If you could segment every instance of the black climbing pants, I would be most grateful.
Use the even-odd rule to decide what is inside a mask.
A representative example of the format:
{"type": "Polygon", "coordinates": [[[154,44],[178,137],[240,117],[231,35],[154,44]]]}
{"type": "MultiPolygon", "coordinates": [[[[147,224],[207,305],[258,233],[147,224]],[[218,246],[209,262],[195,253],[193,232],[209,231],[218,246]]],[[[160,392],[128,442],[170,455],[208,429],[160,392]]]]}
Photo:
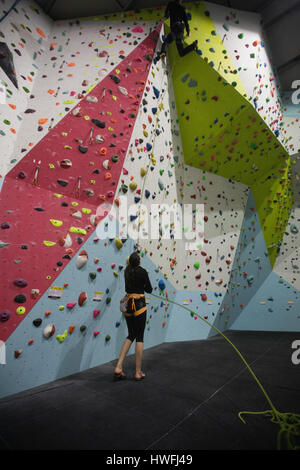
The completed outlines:
{"type": "Polygon", "coordinates": [[[141,314],[136,316],[127,316],[125,317],[128,329],[128,334],[127,339],[128,339],[133,342],[135,339],[137,343],[138,342],[143,342],[145,326],[146,324],[146,317],[147,311],[145,311],[141,314]]]}
{"type": "Polygon", "coordinates": [[[181,57],[185,56],[187,54],[193,50],[194,50],[194,44],[192,44],[184,48],[183,43],[184,33],[184,29],[185,27],[183,23],[175,23],[172,30],[171,31],[168,35],[162,46],[161,53],[166,53],[167,46],[169,46],[175,39],[178,52],[181,57]]]}

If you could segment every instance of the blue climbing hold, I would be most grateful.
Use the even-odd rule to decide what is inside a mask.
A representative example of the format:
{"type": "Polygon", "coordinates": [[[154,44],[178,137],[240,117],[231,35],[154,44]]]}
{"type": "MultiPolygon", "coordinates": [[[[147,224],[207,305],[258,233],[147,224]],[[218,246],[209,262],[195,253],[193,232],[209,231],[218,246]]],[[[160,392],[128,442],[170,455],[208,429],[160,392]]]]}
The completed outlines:
{"type": "Polygon", "coordinates": [[[153,87],[153,91],[157,99],[159,98],[160,92],[154,85],[153,87]]]}
{"type": "Polygon", "coordinates": [[[160,290],[164,290],[166,287],[165,282],[162,280],[161,279],[158,283],[158,286],[160,290]]]}

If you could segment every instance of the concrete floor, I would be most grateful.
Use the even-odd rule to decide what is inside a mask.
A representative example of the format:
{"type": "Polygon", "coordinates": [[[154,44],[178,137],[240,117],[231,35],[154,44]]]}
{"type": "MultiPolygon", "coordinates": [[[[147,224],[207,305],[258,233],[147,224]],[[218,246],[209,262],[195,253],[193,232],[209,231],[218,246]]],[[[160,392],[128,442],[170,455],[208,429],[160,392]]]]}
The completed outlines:
{"type": "MultiPolygon", "coordinates": [[[[0,450],[11,449],[35,449],[162,450],[253,450],[258,449],[275,450],[279,427],[264,416],[248,415],[244,425],[238,417],[239,411],[264,411],[271,408],[245,365],[233,349],[223,337],[217,336],[207,340],[163,344],[145,351],[143,368],[148,377],[140,382],[133,381],[134,365],[134,356],[128,356],[125,369],[128,378],[121,382],[113,382],[112,377],[115,361],[0,400],[0,450]]],[[[295,339],[300,339],[300,333],[270,332],[246,332],[230,331],[226,334],[240,350],[251,366],[278,411],[300,413],[300,365],[293,365],[291,359],[292,352],[291,345],[295,339]]]]}

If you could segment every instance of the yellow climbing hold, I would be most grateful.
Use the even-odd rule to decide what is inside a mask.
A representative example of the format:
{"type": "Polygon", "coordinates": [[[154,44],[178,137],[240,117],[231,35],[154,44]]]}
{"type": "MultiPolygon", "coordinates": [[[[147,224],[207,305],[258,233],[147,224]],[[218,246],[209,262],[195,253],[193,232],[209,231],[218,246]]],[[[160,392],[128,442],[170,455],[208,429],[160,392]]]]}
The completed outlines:
{"type": "Polygon", "coordinates": [[[57,335],[56,337],[61,344],[65,339],[67,335],[67,330],[65,330],[63,334],[57,335]]]}
{"type": "Polygon", "coordinates": [[[49,167],[50,169],[54,169],[55,167],[53,164],[49,163],[49,167]]]}
{"type": "Polygon", "coordinates": [[[90,117],[88,116],[84,116],[84,118],[86,121],[90,120],[90,117]]]}
{"type": "Polygon", "coordinates": [[[116,277],[118,277],[118,275],[117,271],[114,270],[113,273],[115,276],[116,277]]]}
{"type": "Polygon", "coordinates": [[[70,227],[69,231],[72,233],[81,234],[81,235],[85,235],[87,234],[86,230],[78,227],[72,227],[74,226],[70,227]]]}
{"type": "Polygon", "coordinates": [[[77,202],[73,202],[70,204],[74,207],[77,207],[78,205],[78,203],[77,202]]]}
{"type": "Polygon", "coordinates": [[[50,219],[51,224],[57,227],[61,226],[63,223],[62,221],[53,219],[50,219]]]}
{"type": "Polygon", "coordinates": [[[44,240],[43,243],[44,245],[48,247],[56,245],[56,242],[48,241],[44,240]]]}
{"type": "Polygon", "coordinates": [[[135,182],[131,182],[129,185],[130,188],[133,192],[137,187],[137,183],[135,182]]]}
{"type": "Polygon", "coordinates": [[[26,310],[25,307],[19,306],[16,310],[16,314],[21,315],[25,314],[26,310]]]}
{"type": "Polygon", "coordinates": [[[140,174],[143,178],[146,174],[147,172],[147,170],[146,169],[142,168],[141,167],[140,174]]]}
{"type": "Polygon", "coordinates": [[[82,212],[85,214],[90,214],[91,213],[91,209],[83,208],[82,207],[82,212]]]}
{"type": "Polygon", "coordinates": [[[62,194],[54,193],[53,195],[58,198],[61,198],[63,195],[62,194]]]}
{"type": "Polygon", "coordinates": [[[117,249],[121,249],[123,247],[123,243],[120,238],[116,238],[115,240],[115,244],[117,248],[117,249]]]}

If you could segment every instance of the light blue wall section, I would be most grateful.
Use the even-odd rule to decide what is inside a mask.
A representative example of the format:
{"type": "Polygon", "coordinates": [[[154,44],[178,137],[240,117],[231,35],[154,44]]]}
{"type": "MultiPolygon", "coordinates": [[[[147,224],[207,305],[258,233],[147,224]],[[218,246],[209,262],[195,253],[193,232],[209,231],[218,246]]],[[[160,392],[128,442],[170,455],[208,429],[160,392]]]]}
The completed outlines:
{"type": "Polygon", "coordinates": [[[276,331],[300,331],[300,292],[287,282],[282,279],[276,273],[272,272],[253,296],[245,309],[236,320],[230,328],[236,330],[276,331]]]}
{"type": "Polygon", "coordinates": [[[268,256],[264,238],[256,208],[253,196],[252,191],[250,190],[236,253],[232,268],[231,278],[218,315],[214,324],[218,329],[223,330],[230,329],[232,325],[239,316],[245,310],[247,305],[268,276],[272,270],[268,256]]]}
{"type": "Polygon", "coordinates": [[[166,342],[179,341],[183,341],[205,339],[209,336],[215,334],[207,324],[197,316],[207,317],[208,321],[213,324],[215,319],[222,304],[224,293],[185,291],[178,291],[174,300],[170,295],[170,299],[187,308],[193,311],[194,315],[193,317],[187,310],[176,305],[174,305],[171,313],[166,338],[166,342]],[[208,299],[204,302],[200,296],[205,293],[208,299]]]}
{"type": "MultiPolygon", "coordinates": [[[[104,240],[95,241],[95,233],[81,246],[89,255],[88,263],[80,270],[75,266],[77,254],[54,282],[54,286],[63,286],[66,282],[70,285],[63,290],[62,299],[51,299],[46,292],[9,338],[6,343],[6,365],[0,365],[0,397],[10,395],[110,361],[118,357],[122,343],[127,335],[126,322],[119,309],[120,298],[125,294],[124,273],[127,258],[134,249],[134,240],[127,239],[120,251],[116,247],[114,241],[104,240]],[[83,291],[87,292],[88,299],[85,305],[80,308],[78,304],[72,309],[59,310],[59,306],[78,301],[78,296],[83,291]],[[56,329],[55,335],[47,340],[42,335],[43,327],[52,322],[56,329]],[[61,334],[72,325],[76,326],[74,332],[61,343],[56,339],[56,334],[61,334]],[[98,302],[92,300],[96,290],[104,293],[102,301],[98,302]],[[32,322],[39,317],[43,320],[41,326],[35,327],[32,322]],[[17,360],[13,352],[18,349],[24,350],[17,360]],[[95,280],[90,279],[89,272],[98,273],[95,280]],[[101,312],[95,319],[92,312],[100,308],[101,312]],[[80,332],[80,325],[86,325],[87,329],[84,333],[80,332]],[[107,305],[105,299],[111,296],[111,303],[107,305]],[[35,340],[31,346],[27,344],[31,338],[35,340]],[[96,338],[93,333],[97,330],[101,332],[96,338]],[[93,263],[95,257],[100,259],[98,264],[93,263]],[[102,272],[96,272],[96,267],[102,267],[102,272]],[[114,269],[120,274],[117,278],[113,273],[114,269]],[[105,336],[110,335],[111,339],[106,343],[105,336]],[[45,311],[51,311],[49,317],[45,316],[45,311]],[[113,263],[117,264],[115,268],[110,267],[113,263]],[[123,270],[119,271],[119,266],[124,266],[123,270]],[[116,327],[116,322],[120,322],[120,326],[116,327]],[[108,295],[105,289],[109,289],[108,295]]],[[[151,297],[148,307],[148,321],[145,333],[145,349],[165,341],[172,305],[166,310],[159,299],[151,297]]],[[[149,258],[144,256],[141,264],[148,272],[155,293],[159,294],[157,284],[161,275],[149,258]]],[[[172,292],[173,287],[165,280],[167,291],[172,292]]],[[[129,353],[134,353],[134,346],[129,353]]]]}

